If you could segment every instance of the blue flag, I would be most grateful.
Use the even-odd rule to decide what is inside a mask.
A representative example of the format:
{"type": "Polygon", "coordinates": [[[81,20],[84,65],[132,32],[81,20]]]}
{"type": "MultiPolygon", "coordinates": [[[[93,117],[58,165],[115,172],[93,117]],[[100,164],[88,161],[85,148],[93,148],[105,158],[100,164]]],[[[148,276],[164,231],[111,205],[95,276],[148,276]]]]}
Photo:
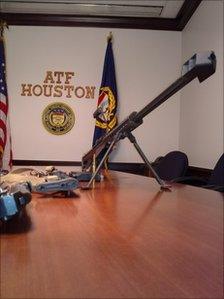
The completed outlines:
{"type": "Polygon", "coordinates": [[[102,80],[100,89],[99,94],[97,109],[94,116],[96,119],[94,135],[93,140],[93,146],[96,144],[97,140],[103,136],[117,125],[117,120],[116,114],[117,108],[117,92],[115,72],[114,59],[113,55],[112,42],[112,38],[108,38],[108,42],[105,57],[104,64],[102,80]]]}

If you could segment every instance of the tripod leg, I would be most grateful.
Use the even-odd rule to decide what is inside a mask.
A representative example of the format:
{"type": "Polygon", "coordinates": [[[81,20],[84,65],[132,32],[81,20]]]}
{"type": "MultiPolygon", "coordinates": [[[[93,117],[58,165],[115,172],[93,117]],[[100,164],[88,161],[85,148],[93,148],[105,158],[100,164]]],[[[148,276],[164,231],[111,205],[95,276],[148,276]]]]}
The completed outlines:
{"type": "Polygon", "coordinates": [[[136,140],[136,139],[132,133],[129,133],[127,137],[128,137],[130,141],[134,146],[141,157],[148,167],[159,184],[160,185],[162,189],[168,189],[171,187],[167,185],[166,185],[164,181],[160,178],[156,172],[147,158],[144,153],[141,149],[136,140]]]}
{"type": "Polygon", "coordinates": [[[118,140],[119,140],[119,136],[115,136],[117,137],[115,138],[114,139],[111,143],[103,157],[100,162],[97,168],[93,174],[90,181],[89,181],[87,185],[82,187],[82,189],[90,189],[93,182],[97,174],[102,166],[110,151],[118,140]]]}

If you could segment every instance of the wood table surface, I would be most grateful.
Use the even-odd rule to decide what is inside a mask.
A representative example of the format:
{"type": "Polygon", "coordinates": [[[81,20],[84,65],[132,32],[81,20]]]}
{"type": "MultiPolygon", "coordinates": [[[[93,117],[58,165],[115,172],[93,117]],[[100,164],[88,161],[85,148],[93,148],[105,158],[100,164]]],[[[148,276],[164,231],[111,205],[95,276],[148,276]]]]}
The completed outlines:
{"type": "Polygon", "coordinates": [[[93,190],[77,190],[74,197],[66,198],[55,196],[33,194],[32,201],[26,208],[26,213],[18,219],[1,225],[1,298],[223,298],[223,194],[218,192],[195,187],[178,184],[172,185],[172,191],[160,191],[159,186],[154,179],[131,174],[115,172],[108,172],[103,181],[96,184],[93,190]]]}

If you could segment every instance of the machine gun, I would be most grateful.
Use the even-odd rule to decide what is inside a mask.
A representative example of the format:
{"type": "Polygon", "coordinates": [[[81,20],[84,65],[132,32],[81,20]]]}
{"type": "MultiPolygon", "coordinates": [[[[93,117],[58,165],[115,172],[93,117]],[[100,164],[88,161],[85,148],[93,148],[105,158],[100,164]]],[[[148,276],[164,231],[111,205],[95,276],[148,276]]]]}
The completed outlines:
{"type": "Polygon", "coordinates": [[[50,181],[45,181],[47,182],[40,183],[35,186],[32,187],[32,191],[34,192],[43,193],[50,193],[59,192],[63,193],[67,196],[69,196],[73,193],[71,192],[78,187],[78,180],[73,178],[67,177],[67,178],[50,181]]]}
{"type": "Polygon", "coordinates": [[[20,183],[22,184],[17,184],[14,186],[12,186],[10,191],[6,189],[4,190],[0,188],[0,220],[5,221],[7,221],[20,213],[20,212],[31,200],[31,187],[29,183],[20,183]]]}
{"type": "Polygon", "coordinates": [[[47,167],[45,172],[35,170],[31,171],[31,175],[44,178],[45,181],[39,183],[35,185],[31,185],[31,191],[34,192],[46,194],[49,193],[55,193],[59,192],[65,194],[65,196],[69,196],[74,192],[72,191],[78,188],[78,181],[76,178],[68,176],[66,172],[58,170],[53,166],[48,166],[50,167],[47,167]]]}
{"type": "Polygon", "coordinates": [[[131,132],[143,123],[143,118],[154,110],[190,82],[197,77],[200,82],[204,81],[214,73],[216,69],[216,57],[214,51],[207,51],[209,52],[198,53],[193,56],[183,65],[181,78],[179,78],[167,88],[146,106],[138,112],[133,112],[116,127],[108,133],[101,139],[98,140],[97,144],[82,157],[82,170],[87,171],[93,163],[93,158],[99,156],[103,149],[107,148],[107,149],[96,170],[91,179],[85,189],[89,189],[95,177],[99,171],[110,152],[118,141],[127,137],[134,146],[143,160],[147,165],[161,187],[166,189],[168,186],[159,177],[155,171],[139,146],[135,138],[131,132]]]}

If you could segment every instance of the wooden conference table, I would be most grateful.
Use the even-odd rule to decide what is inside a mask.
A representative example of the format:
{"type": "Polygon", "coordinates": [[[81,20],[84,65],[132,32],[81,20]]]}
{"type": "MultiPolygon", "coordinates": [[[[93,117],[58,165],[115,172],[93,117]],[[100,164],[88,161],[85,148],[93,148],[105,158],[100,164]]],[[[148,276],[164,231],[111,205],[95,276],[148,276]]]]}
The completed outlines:
{"type": "Polygon", "coordinates": [[[175,184],[172,188],[172,192],[160,192],[155,179],[125,173],[109,172],[103,182],[97,183],[94,190],[78,190],[75,197],[69,199],[57,197],[43,196],[34,194],[32,201],[26,208],[27,213],[18,222],[1,225],[1,298],[223,298],[223,194],[216,192],[195,187],[175,184]]]}

